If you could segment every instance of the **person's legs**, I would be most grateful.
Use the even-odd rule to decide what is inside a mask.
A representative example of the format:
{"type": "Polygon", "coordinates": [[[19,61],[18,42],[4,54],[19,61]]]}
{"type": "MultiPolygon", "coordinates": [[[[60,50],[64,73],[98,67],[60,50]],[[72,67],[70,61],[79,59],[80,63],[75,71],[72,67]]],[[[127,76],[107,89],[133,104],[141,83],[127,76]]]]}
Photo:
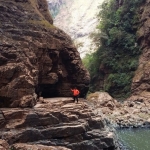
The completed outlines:
{"type": "Polygon", "coordinates": [[[77,104],[78,102],[78,96],[76,96],[77,104]]]}
{"type": "Polygon", "coordinates": [[[75,103],[75,96],[73,96],[73,100],[75,103]]]}
{"type": "Polygon", "coordinates": [[[78,104],[78,96],[73,96],[74,102],[77,101],[78,104]]]}
{"type": "Polygon", "coordinates": [[[77,96],[74,96],[74,103],[77,99],[77,96]]]}

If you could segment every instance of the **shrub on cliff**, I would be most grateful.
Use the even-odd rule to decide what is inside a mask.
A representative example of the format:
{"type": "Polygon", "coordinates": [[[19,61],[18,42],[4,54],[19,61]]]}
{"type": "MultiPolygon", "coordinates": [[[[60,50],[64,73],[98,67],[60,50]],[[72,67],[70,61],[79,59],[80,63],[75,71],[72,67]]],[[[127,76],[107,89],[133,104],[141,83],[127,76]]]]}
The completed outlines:
{"type": "Polygon", "coordinates": [[[141,50],[137,42],[137,38],[136,34],[139,24],[139,9],[141,5],[146,0],[133,0],[131,1],[127,0],[121,1],[111,0],[107,0],[99,7],[100,11],[98,15],[99,23],[97,27],[98,31],[99,32],[92,35],[94,42],[100,45],[97,51],[91,54],[86,56],[83,60],[84,64],[88,68],[92,78],[91,83],[91,88],[92,92],[98,90],[103,90],[109,92],[112,96],[117,97],[126,97],[130,95],[130,88],[134,72],[137,68],[139,55],[141,54],[141,50]],[[98,82],[104,85],[98,85],[97,81],[98,82]],[[89,61],[86,60],[89,59],[89,61]]]}

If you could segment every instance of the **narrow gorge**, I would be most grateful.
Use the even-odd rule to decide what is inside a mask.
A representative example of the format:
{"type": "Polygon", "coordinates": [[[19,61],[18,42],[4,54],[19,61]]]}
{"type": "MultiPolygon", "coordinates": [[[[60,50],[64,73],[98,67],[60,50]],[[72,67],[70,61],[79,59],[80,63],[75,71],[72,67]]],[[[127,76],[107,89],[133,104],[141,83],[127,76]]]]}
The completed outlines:
{"type": "Polygon", "coordinates": [[[83,65],[79,54],[70,37],[63,31],[53,25],[53,19],[49,13],[47,1],[43,0],[0,0],[0,78],[1,76],[0,85],[0,149],[3,150],[30,150],[28,149],[37,150],[84,150],[119,150],[118,140],[114,129],[108,126],[106,121],[102,115],[97,115],[84,98],[89,89],[90,75],[83,65]],[[72,96],[70,89],[75,86],[80,90],[79,104],[73,103],[72,96]]]}
{"type": "MultiPolygon", "coordinates": [[[[149,70],[150,44],[149,38],[150,28],[150,0],[135,0],[131,1],[125,0],[109,0],[101,5],[102,1],[90,0],[87,1],[79,0],[0,0],[0,100],[0,150],[100,150],[124,150],[128,149],[121,143],[121,138],[118,134],[118,129],[124,129],[144,129],[149,132],[150,124],[150,74],[149,70]],[[80,91],[79,103],[75,103],[73,100],[71,89],[75,87],[80,91]],[[89,34],[95,30],[95,43],[89,38],[89,34]]],[[[145,138],[147,143],[145,145],[139,146],[133,139],[133,145],[137,148],[145,148],[149,147],[149,135],[145,138]]]]}
{"type": "MultiPolygon", "coordinates": [[[[53,12],[54,18],[54,24],[66,31],[75,40],[84,38],[84,35],[89,36],[91,31],[93,30],[93,25],[91,22],[95,20],[95,28],[97,23],[97,32],[93,34],[94,36],[94,44],[98,44],[98,48],[94,47],[95,52],[91,54],[91,46],[86,44],[87,41],[85,37],[82,43],[78,43],[78,50],[83,59],[84,64],[89,70],[91,77],[90,87],[87,98],[95,113],[104,116],[115,128],[130,129],[126,131],[132,134],[128,138],[128,142],[134,147],[123,148],[126,149],[133,149],[139,150],[144,149],[149,150],[149,135],[144,138],[145,132],[149,134],[150,121],[150,97],[149,82],[150,78],[149,65],[149,14],[150,4],[149,0],[130,1],[126,0],[111,0],[105,1],[100,7],[99,5],[101,1],[85,1],[87,2],[79,1],[55,0],[48,0],[49,4],[49,8],[52,8],[51,12],[53,12]],[[141,134],[134,137],[134,133],[139,130],[141,134]],[[86,50],[81,50],[84,43],[86,46],[86,50]],[[83,52],[87,53],[89,55],[83,57],[83,52]],[[144,139],[145,143],[140,142],[144,139]],[[93,3],[87,7],[87,6],[91,2],[93,3]],[[90,23],[90,29],[87,28],[90,23]],[[144,145],[146,147],[141,147],[140,145],[144,145]],[[139,142],[135,140],[139,138],[139,142]],[[85,22],[87,18],[88,22],[85,22]],[[74,30],[75,28],[79,31],[74,30]]],[[[122,134],[125,130],[121,130],[122,134]]]]}

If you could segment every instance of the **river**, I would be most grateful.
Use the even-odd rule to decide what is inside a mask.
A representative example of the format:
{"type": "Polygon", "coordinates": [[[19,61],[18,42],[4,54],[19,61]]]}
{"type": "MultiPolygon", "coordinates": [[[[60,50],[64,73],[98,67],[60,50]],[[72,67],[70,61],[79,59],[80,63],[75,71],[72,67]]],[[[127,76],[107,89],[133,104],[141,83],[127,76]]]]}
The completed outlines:
{"type": "Polygon", "coordinates": [[[122,145],[123,145],[123,150],[150,150],[150,129],[120,129],[122,130],[117,130],[118,135],[119,139],[120,140],[122,145]]]}

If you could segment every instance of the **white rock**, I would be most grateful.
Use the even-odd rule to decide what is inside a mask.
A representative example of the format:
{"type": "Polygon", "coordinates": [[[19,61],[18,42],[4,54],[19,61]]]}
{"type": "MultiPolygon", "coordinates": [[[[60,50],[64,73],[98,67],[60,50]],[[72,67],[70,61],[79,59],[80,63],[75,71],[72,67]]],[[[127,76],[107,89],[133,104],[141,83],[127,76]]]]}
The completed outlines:
{"type": "Polygon", "coordinates": [[[98,14],[99,10],[98,6],[105,0],[98,0],[100,1],[94,0],[51,0],[47,0],[51,8],[54,7],[54,12],[57,8],[58,14],[54,19],[54,25],[58,27],[70,35],[77,45],[79,46],[78,51],[80,52],[80,56],[83,57],[84,57],[86,53],[88,53],[94,49],[95,49],[95,47],[92,43],[92,41],[89,37],[89,34],[95,30],[98,23],[96,16],[98,14]]]}

